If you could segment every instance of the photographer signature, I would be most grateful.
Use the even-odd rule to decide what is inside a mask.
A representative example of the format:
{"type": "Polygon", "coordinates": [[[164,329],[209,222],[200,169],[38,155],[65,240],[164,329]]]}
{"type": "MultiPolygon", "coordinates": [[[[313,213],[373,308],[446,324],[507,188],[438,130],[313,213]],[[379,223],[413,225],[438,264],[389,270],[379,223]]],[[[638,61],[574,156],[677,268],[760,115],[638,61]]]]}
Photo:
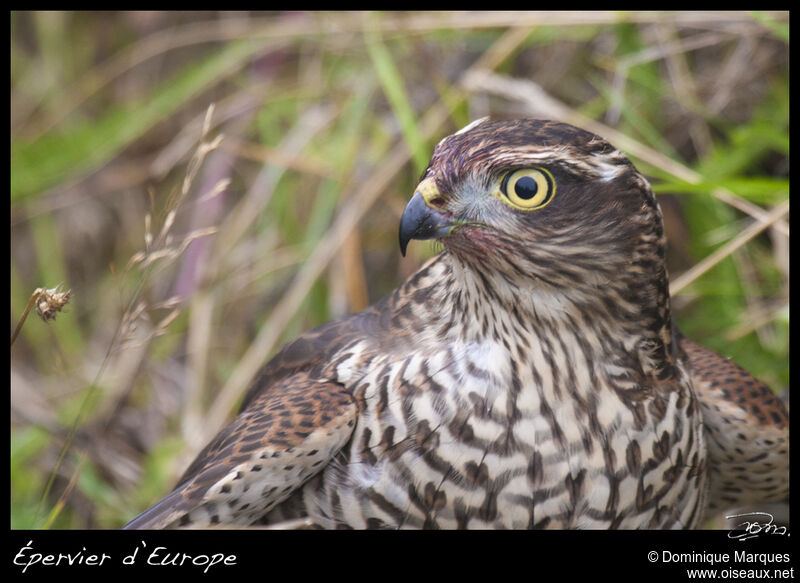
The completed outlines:
{"type": "Polygon", "coordinates": [[[763,535],[781,535],[790,536],[786,526],[774,524],[774,516],[766,512],[748,512],[745,513],[729,515],[724,518],[728,519],[743,518],[742,522],[736,525],[728,534],[728,538],[743,541],[763,535]]]}

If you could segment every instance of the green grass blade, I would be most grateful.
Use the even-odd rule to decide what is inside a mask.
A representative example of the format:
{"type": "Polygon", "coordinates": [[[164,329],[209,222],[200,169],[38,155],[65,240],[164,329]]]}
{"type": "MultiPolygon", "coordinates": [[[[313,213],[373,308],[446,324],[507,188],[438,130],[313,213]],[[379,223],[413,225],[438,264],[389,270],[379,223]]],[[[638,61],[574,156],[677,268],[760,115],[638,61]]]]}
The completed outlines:
{"type": "Polygon", "coordinates": [[[412,154],[416,170],[419,174],[427,167],[428,159],[427,147],[416,125],[417,116],[412,107],[403,83],[402,77],[388,49],[382,42],[376,31],[372,29],[365,32],[365,39],[368,52],[378,76],[384,92],[400,125],[403,136],[412,154]]]}
{"type": "Polygon", "coordinates": [[[263,46],[248,40],[230,44],[195,65],[187,67],[171,78],[158,85],[143,100],[109,108],[99,119],[75,122],[67,128],[45,134],[31,143],[21,138],[12,139],[11,174],[11,202],[17,202],[73,178],[101,167],[125,147],[139,138],[157,123],[172,114],[205,88],[219,81],[219,77],[236,70],[236,66],[263,46]]]}

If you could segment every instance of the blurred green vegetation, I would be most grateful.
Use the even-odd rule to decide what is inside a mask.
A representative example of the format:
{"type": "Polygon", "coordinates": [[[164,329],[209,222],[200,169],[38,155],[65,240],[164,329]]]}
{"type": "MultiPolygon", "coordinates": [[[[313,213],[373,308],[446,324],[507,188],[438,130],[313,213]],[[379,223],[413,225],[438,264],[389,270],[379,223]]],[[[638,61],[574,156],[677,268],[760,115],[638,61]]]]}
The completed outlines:
{"type": "MultiPolygon", "coordinates": [[[[531,80],[568,111],[602,123],[687,168],[697,180],[632,156],[660,196],[670,243],[669,263],[672,280],[743,232],[754,219],[717,196],[720,189],[764,211],[788,201],[788,13],[398,13],[14,12],[11,17],[12,142],[11,159],[11,317],[14,328],[34,289],[61,284],[74,292],[66,311],[47,324],[30,317],[12,349],[11,528],[117,528],[167,491],[191,457],[230,412],[241,392],[219,390],[245,369],[243,357],[266,325],[275,338],[258,345],[266,354],[305,329],[366,306],[391,290],[434,251],[419,244],[400,262],[396,242],[396,223],[435,142],[478,116],[554,116],[553,108],[531,111],[522,94],[471,87],[467,73],[488,67],[501,79],[531,80]],[[198,146],[222,134],[222,143],[199,161],[198,146]],[[215,105],[206,134],[201,125],[211,103],[215,105]],[[359,221],[346,222],[353,207],[359,221]],[[230,182],[212,197],[223,178],[230,182]]],[[[715,265],[674,297],[674,313],[684,333],[742,364],[779,392],[788,387],[788,227],[784,220],[715,265]]]]}

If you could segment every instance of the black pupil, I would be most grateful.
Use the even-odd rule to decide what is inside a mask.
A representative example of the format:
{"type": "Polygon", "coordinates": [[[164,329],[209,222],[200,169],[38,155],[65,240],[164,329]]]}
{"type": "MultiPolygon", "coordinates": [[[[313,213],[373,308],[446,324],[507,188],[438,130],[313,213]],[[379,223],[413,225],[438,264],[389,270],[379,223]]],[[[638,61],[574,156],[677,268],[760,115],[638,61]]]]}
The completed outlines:
{"type": "Polygon", "coordinates": [[[517,196],[522,199],[528,200],[534,197],[538,190],[538,185],[535,179],[528,176],[526,176],[519,179],[514,185],[514,189],[517,196]]]}

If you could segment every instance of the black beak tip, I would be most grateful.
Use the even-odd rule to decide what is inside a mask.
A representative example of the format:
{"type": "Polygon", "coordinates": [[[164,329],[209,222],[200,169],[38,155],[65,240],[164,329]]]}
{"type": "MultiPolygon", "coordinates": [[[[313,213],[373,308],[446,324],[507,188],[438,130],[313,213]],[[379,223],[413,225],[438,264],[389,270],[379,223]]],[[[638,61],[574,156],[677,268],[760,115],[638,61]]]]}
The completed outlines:
{"type": "Polygon", "coordinates": [[[399,241],[401,253],[405,258],[408,243],[413,239],[422,240],[436,238],[440,236],[449,223],[447,218],[439,212],[429,207],[422,194],[418,190],[407,205],[401,218],[399,229],[399,241]]]}

